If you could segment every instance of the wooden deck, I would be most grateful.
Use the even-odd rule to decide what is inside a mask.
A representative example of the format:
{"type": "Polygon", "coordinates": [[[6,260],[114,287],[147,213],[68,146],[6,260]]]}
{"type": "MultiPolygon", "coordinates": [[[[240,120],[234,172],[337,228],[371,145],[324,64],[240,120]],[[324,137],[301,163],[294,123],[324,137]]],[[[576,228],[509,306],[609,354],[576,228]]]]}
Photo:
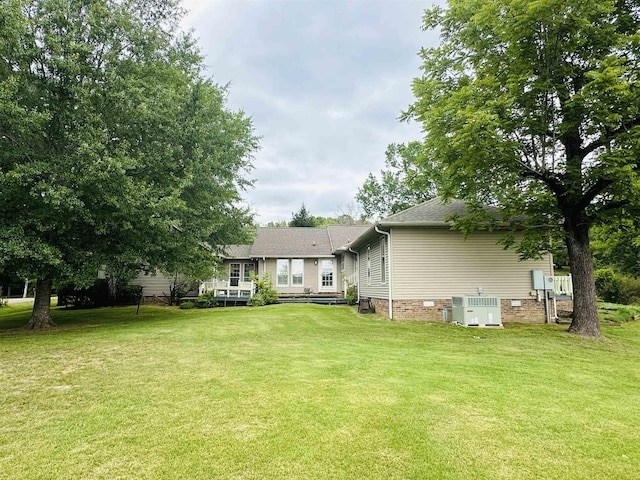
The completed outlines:
{"type": "MultiPolygon", "coordinates": [[[[347,300],[340,295],[328,295],[314,294],[300,295],[288,294],[279,296],[278,303],[287,304],[294,304],[307,303],[329,305],[347,305],[347,300]]],[[[249,296],[230,296],[220,295],[215,297],[216,302],[221,306],[245,306],[251,297],[249,296]]],[[[182,301],[191,300],[196,301],[198,297],[185,297],[180,300],[182,301]]]]}
{"type": "Polygon", "coordinates": [[[344,298],[336,296],[308,295],[302,295],[300,296],[280,296],[278,303],[288,304],[301,303],[308,303],[330,305],[346,305],[348,301],[344,298]]]}

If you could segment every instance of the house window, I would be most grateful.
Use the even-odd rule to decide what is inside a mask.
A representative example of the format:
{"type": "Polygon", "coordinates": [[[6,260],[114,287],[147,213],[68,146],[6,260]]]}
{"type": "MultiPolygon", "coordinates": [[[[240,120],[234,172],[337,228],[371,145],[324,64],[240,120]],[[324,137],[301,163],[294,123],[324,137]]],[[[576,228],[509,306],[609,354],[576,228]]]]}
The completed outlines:
{"type": "Polygon", "coordinates": [[[255,271],[255,268],[254,264],[248,263],[243,265],[243,281],[246,282],[250,282],[251,278],[255,271]]]}
{"type": "Polygon", "coordinates": [[[291,259],[291,286],[302,286],[304,282],[304,260],[300,259],[291,259]]]}
{"type": "Polygon", "coordinates": [[[229,285],[232,286],[237,286],[239,285],[240,273],[240,264],[238,263],[232,263],[230,264],[229,275],[229,285]]]}
{"type": "Polygon", "coordinates": [[[371,285],[371,249],[369,244],[367,247],[366,262],[366,263],[367,273],[366,271],[367,277],[367,285],[371,285]]]}
{"type": "Polygon", "coordinates": [[[387,282],[386,267],[386,239],[381,237],[380,242],[380,256],[381,272],[380,277],[381,275],[381,283],[384,284],[387,282]]]}
{"type": "Polygon", "coordinates": [[[345,259],[346,255],[344,254],[342,254],[340,258],[341,258],[340,265],[340,271],[343,272],[345,271],[345,259]]]}
{"type": "Polygon", "coordinates": [[[278,259],[276,267],[276,285],[285,287],[289,285],[289,259],[278,259]]]}

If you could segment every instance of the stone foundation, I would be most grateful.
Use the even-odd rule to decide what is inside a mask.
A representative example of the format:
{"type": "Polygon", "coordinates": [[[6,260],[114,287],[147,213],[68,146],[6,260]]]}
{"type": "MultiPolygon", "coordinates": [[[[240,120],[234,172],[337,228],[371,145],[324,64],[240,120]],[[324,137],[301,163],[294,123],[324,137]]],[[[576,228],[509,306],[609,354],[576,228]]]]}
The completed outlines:
{"type": "MultiPolygon", "coordinates": [[[[434,321],[443,321],[443,310],[451,305],[451,299],[438,299],[434,300],[393,300],[393,319],[398,321],[409,320],[434,321]]],[[[532,323],[545,323],[546,319],[544,301],[538,302],[534,299],[501,299],[501,306],[502,322],[532,323]]],[[[377,314],[388,318],[388,300],[372,298],[371,300],[377,314]]],[[[572,308],[572,302],[563,302],[562,309],[572,308]]],[[[553,303],[549,302],[550,314],[553,318],[553,303]]],[[[558,310],[561,306],[558,301],[558,310]]]]}

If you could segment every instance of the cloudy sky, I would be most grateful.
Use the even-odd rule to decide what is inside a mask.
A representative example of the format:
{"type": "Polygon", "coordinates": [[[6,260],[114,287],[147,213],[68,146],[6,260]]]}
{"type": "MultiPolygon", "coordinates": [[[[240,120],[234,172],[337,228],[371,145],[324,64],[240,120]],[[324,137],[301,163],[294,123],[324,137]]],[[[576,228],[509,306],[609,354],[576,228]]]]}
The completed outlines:
{"type": "Polygon", "coordinates": [[[256,154],[252,176],[256,181],[255,188],[245,194],[247,201],[256,214],[259,223],[286,220],[304,203],[312,215],[319,216],[335,216],[355,203],[354,195],[370,171],[376,173],[384,167],[384,153],[389,143],[420,139],[420,127],[415,124],[400,123],[396,118],[412,101],[411,80],[419,74],[418,49],[436,44],[438,40],[434,33],[421,31],[421,13],[438,1],[394,0],[186,0],[184,6],[190,11],[182,25],[193,30],[205,55],[209,75],[219,84],[230,84],[229,108],[243,110],[252,117],[257,134],[262,137],[260,151],[256,154]]]}

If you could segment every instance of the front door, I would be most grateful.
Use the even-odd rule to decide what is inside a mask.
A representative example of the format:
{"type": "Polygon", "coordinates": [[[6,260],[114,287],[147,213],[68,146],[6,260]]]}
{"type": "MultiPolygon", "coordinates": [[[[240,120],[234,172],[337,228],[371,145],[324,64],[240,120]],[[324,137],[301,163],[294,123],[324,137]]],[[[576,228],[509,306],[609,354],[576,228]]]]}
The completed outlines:
{"type": "Polygon", "coordinates": [[[334,261],[331,259],[323,259],[319,261],[319,292],[335,292],[335,270],[334,261]]]}

